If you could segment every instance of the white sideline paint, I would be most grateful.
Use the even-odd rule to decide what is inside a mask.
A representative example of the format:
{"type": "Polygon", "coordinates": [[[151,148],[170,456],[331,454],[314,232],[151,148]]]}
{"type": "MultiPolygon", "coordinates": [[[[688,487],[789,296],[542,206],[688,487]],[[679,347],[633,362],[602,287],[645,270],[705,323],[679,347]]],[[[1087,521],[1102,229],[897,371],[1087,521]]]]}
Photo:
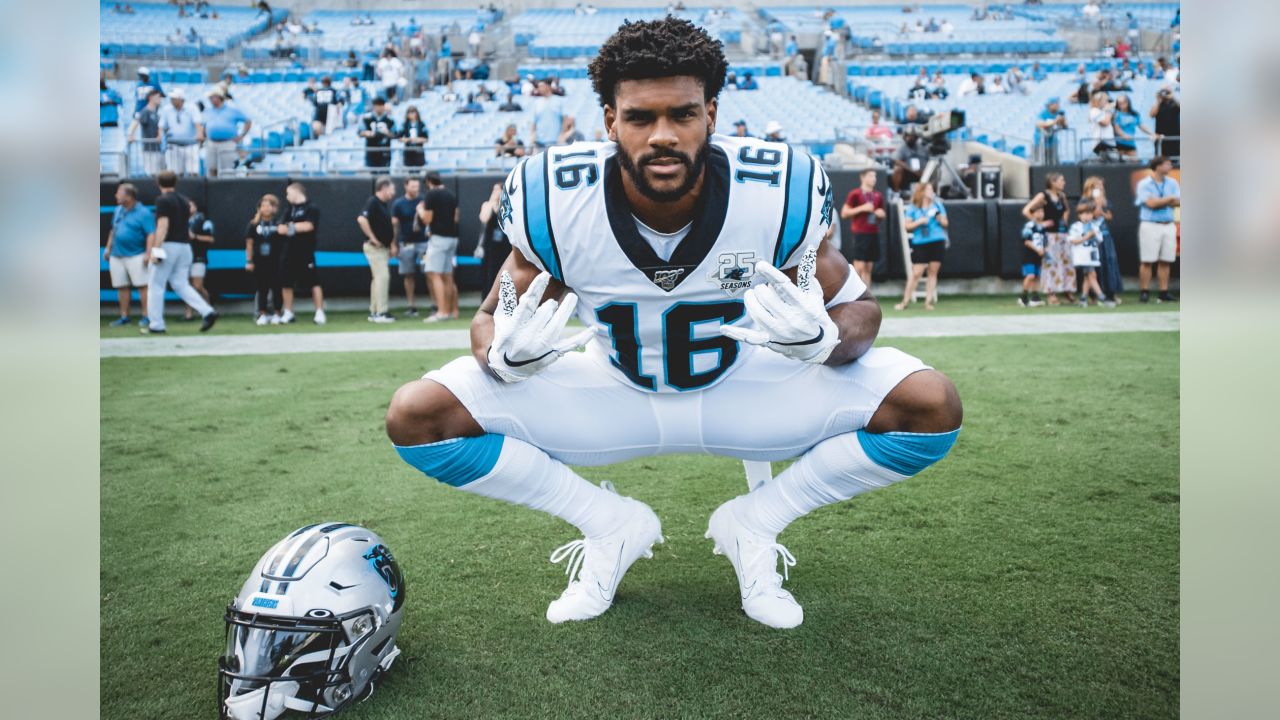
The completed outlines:
{"type": "MultiPolygon", "coordinates": [[[[151,357],[273,355],[301,353],[448,350],[466,351],[470,348],[469,332],[465,330],[433,330],[315,333],[284,333],[269,335],[219,335],[216,327],[213,334],[188,337],[156,337],[100,340],[100,357],[151,357]]],[[[921,309],[916,317],[892,317],[884,319],[879,338],[924,337],[945,337],[1126,332],[1170,332],[1179,330],[1179,314],[1175,312],[1108,313],[1100,308],[1097,314],[1061,314],[925,317],[921,309]]]]}

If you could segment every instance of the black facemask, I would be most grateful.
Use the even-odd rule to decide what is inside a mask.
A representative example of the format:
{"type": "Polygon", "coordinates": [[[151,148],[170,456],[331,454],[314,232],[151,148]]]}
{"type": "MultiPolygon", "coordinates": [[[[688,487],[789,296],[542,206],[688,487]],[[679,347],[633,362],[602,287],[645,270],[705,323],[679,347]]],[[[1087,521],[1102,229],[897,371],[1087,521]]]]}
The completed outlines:
{"type": "Polygon", "coordinates": [[[694,186],[702,174],[709,152],[709,142],[704,141],[693,158],[675,149],[657,149],[644,154],[640,159],[638,164],[633,162],[627,152],[619,152],[617,156],[621,167],[625,170],[635,186],[643,196],[654,202],[673,202],[685,196],[694,186]],[[680,186],[670,191],[659,191],[651,185],[643,172],[644,166],[660,158],[678,160],[686,167],[686,176],[680,186]]]}

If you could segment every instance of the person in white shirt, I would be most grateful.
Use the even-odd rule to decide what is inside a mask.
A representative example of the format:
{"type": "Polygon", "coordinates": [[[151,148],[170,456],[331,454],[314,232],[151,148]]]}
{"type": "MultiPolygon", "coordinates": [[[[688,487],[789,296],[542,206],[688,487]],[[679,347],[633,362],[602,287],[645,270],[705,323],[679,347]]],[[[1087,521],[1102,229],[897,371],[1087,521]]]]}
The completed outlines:
{"type": "Polygon", "coordinates": [[[1093,19],[1098,17],[1102,10],[1095,0],[1090,0],[1082,7],[1082,14],[1087,18],[1093,19]]]}
{"type": "Polygon", "coordinates": [[[1001,75],[996,75],[993,79],[993,83],[991,87],[986,90],[986,94],[1005,94],[1009,91],[1007,89],[1003,84],[1001,75]]]}
{"type": "Polygon", "coordinates": [[[1114,124],[1114,106],[1106,92],[1095,92],[1091,98],[1089,114],[1089,120],[1091,128],[1091,136],[1095,142],[1093,153],[1104,157],[1116,151],[1114,124]]]}
{"type": "Polygon", "coordinates": [[[166,166],[179,175],[199,175],[199,147],[204,138],[203,126],[200,116],[196,110],[185,106],[185,95],[182,88],[175,88],[169,93],[170,104],[161,108],[159,115],[160,133],[165,142],[166,166]]]}
{"type": "Polygon", "coordinates": [[[955,28],[949,20],[944,18],[940,25],[940,31],[947,35],[952,35],[955,28]]]}
{"type": "Polygon", "coordinates": [[[957,91],[957,96],[962,97],[973,95],[982,94],[982,89],[981,78],[978,74],[974,73],[961,82],[957,91]]]}
{"type": "Polygon", "coordinates": [[[382,85],[384,97],[394,105],[398,102],[397,96],[399,88],[406,83],[404,78],[405,72],[403,63],[398,57],[393,48],[387,47],[376,65],[375,71],[382,85]]]}

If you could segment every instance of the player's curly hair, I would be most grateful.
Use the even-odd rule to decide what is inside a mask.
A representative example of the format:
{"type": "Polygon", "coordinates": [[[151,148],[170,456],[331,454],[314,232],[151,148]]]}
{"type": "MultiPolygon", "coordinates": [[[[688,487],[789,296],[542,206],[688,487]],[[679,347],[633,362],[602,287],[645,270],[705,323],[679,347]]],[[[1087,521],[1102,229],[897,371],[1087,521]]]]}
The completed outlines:
{"type": "Polygon", "coordinates": [[[685,76],[695,77],[703,84],[705,100],[716,98],[723,87],[728,67],[721,42],[708,35],[705,30],[684,19],[668,16],[662,20],[626,22],[605,42],[596,58],[589,65],[590,78],[603,106],[615,106],[617,85],[619,81],[685,76]]]}

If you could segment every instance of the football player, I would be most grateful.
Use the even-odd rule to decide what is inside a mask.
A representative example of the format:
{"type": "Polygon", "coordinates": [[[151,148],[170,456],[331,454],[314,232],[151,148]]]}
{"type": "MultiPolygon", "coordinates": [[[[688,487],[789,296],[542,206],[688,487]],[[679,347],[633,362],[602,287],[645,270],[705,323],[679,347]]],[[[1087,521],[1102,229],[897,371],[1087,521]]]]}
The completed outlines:
{"type": "Polygon", "coordinates": [[[662,538],[659,519],[647,505],[581,479],[567,465],[602,465],[653,454],[708,453],[756,462],[800,458],[777,478],[723,504],[711,515],[707,535],[734,566],[746,615],[771,627],[792,628],[803,622],[802,608],[782,585],[793,557],[776,539],[788,524],[814,509],[907,479],[943,457],[955,441],[963,415],[953,383],[917,359],[892,348],[873,348],[882,312],[845,259],[823,239],[834,218],[830,181],[817,161],[785,144],[716,134],[717,99],[728,68],[720,43],[686,20],[672,18],[621,25],[589,67],[609,141],[556,146],[521,161],[506,180],[498,214],[514,250],[470,327],[473,353],[400,388],[389,406],[386,430],[402,459],[429,476],[461,490],[542,510],[575,525],[585,536],[553,552],[552,561],[568,560],[569,587],[546,610],[551,623],[594,618],[609,609],[624,572],[662,538]],[[575,314],[588,329],[564,338],[565,323],[575,314]]]}

